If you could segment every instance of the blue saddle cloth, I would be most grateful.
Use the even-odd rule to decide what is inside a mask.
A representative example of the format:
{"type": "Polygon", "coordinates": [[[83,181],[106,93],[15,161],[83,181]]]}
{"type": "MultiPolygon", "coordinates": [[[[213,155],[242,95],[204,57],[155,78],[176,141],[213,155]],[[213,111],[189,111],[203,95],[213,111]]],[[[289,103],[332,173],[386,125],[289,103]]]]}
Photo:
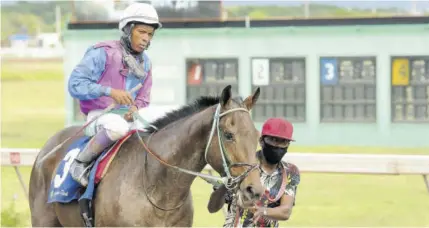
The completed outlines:
{"type": "Polygon", "coordinates": [[[110,150],[108,148],[96,159],[94,164],[91,169],[89,179],[88,185],[85,189],[77,182],[71,177],[69,170],[71,164],[75,158],[85,147],[91,138],[87,136],[83,136],[72,143],[63,159],[57,168],[55,177],[51,181],[51,183],[47,202],[50,203],[56,202],[63,203],[68,203],[74,200],[78,200],[85,199],[92,200],[94,193],[96,185],[95,184],[95,176],[98,164],[103,157],[106,152],[110,150]]]}

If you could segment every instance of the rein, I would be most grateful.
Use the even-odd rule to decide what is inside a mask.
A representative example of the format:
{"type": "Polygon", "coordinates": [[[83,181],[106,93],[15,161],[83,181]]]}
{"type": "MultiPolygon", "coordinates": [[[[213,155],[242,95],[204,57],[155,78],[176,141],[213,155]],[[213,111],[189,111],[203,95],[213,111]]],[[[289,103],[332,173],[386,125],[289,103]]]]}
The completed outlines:
{"type": "MultiPolygon", "coordinates": [[[[210,183],[217,182],[215,183],[222,182],[228,190],[237,190],[239,183],[245,179],[251,171],[252,171],[259,166],[256,164],[252,165],[243,163],[235,163],[228,166],[228,164],[230,161],[223,142],[220,129],[219,124],[221,117],[233,112],[238,111],[244,111],[248,113],[248,110],[244,108],[236,108],[228,110],[220,114],[221,105],[219,104],[216,109],[215,114],[213,118],[213,122],[211,131],[207,145],[205,151],[205,160],[208,165],[210,163],[207,161],[208,149],[210,146],[215,131],[217,128],[218,135],[219,145],[222,157],[222,165],[227,176],[225,177],[218,177],[189,170],[178,167],[179,166],[172,165],[163,160],[160,156],[152,152],[143,140],[141,136],[137,131],[137,136],[140,142],[143,146],[146,151],[162,164],[166,166],[191,175],[198,176],[203,179],[210,183]],[[248,166],[249,168],[239,176],[235,177],[232,176],[229,169],[234,166],[248,166]]],[[[168,211],[180,208],[184,203],[187,197],[177,206],[171,209],[165,209],[158,206],[152,202],[148,196],[147,196],[151,204],[161,210],[168,211]]],[[[134,113],[133,116],[135,120],[137,119],[142,121],[138,113],[134,113]]],[[[147,194],[145,188],[145,193],[147,194]]]]}

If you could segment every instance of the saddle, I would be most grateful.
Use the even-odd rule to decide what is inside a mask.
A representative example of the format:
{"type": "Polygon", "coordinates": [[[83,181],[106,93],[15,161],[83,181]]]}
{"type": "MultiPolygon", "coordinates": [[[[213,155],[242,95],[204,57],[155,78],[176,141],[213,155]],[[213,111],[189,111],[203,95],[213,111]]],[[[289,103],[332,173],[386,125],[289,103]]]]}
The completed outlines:
{"type": "Polygon", "coordinates": [[[58,165],[51,180],[47,202],[48,203],[59,203],[66,204],[78,200],[81,216],[84,222],[85,226],[90,227],[94,226],[93,199],[95,196],[96,189],[107,172],[108,168],[123,144],[125,142],[138,131],[141,137],[142,137],[148,133],[137,129],[129,132],[123,137],[117,141],[111,146],[107,148],[92,162],[88,168],[90,170],[88,184],[86,187],[82,187],[79,183],[72,178],[69,169],[70,164],[74,159],[85,147],[92,137],[84,136],[74,139],[63,158],[58,165]]]}
{"type": "MultiPolygon", "coordinates": [[[[107,152],[104,152],[100,155],[101,161],[96,168],[95,166],[96,172],[95,182],[98,184],[103,177],[111,161],[119,150],[121,146],[130,136],[134,134],[138,130],[132,130],[125,136],[106,149],[107,152]]],[[[85,227],[94,227],[94,216],[93,199],[82,198],[78,201],[79,203],[80,212],[84,223],[85,227]]],[[[141,137],[149,136],[148,132],[143,131],[139,131],[141,137]]],[[[90,164],[89,168],[93,170],[95,162],[90,164]]],[[[99,157],[96,160],[100,159],[99,157]]]]}

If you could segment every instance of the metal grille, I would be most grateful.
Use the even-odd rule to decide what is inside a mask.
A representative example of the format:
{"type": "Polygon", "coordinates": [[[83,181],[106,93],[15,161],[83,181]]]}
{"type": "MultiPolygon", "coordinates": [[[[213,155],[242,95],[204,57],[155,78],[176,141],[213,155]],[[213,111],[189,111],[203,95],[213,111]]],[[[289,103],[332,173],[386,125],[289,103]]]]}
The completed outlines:
{"type": "Polygon", "coordinates": [[[392,122],[429,122],[429,56],[408,56],[404,57],[393,57],[391,63],[391,90],[392,94],[391,99],[391,104],[392,122]]]}
{"type": "Polygon", "coordinates": [[[322,57],[320,60],[320,70],[321,86],[320,90],[321,108],[321,122],[376,122],[376,62],[375,57],[322,57]]]}
{"type": "Polygon", "coordinates": [[[233,95],[238,95],[238,59],[218,59],[213,58],[209,59],[186,59],[187,77],[187,103],[191,102],[201,96],[219,96],[223,88],[228,85],[232,86],[232,91],[233,95]]]}
{"type": "Polygon", "coordinates": [[[271,117],[282,117],[295,122],[304,122],[306,119],[306,111],[305,107],[306,103],[306,98],[305,83],[306,71],[305,58],[254,58],[252,62],[252,76],[253,80],[252,87],[253,91],[257,87],[261,87],[261,93],[257,103],[253,109],[252,115],[254,120],[262,122],[271,117]],[[263,72],[265,69],[266,73],[263,72]]]}

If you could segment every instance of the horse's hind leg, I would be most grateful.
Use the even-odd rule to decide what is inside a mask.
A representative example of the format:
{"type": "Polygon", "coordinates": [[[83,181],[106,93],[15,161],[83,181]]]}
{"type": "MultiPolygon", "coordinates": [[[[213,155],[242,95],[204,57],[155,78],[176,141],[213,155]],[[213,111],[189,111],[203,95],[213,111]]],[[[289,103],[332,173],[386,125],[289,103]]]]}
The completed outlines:
{"type": "Polygon", "coordinates": [[[62,227],[55,213],[55,211],[53,205],[51,204],[46,203],[45,196],[42,194],[34,200],[31,211],[31,218],[32,226],[35,227],[62,227]]]}
{"type": "Polygon", "coordinates": [[[57,217],[54,208],[53,204],[47,204],[48,195],[47,195],[49,191],[46,186],[42,174],[33,166],[31,174],[29,192],[29,203],[31,215],[31,222],[33,227],[60,227],[62,226],[57,217]]]}

